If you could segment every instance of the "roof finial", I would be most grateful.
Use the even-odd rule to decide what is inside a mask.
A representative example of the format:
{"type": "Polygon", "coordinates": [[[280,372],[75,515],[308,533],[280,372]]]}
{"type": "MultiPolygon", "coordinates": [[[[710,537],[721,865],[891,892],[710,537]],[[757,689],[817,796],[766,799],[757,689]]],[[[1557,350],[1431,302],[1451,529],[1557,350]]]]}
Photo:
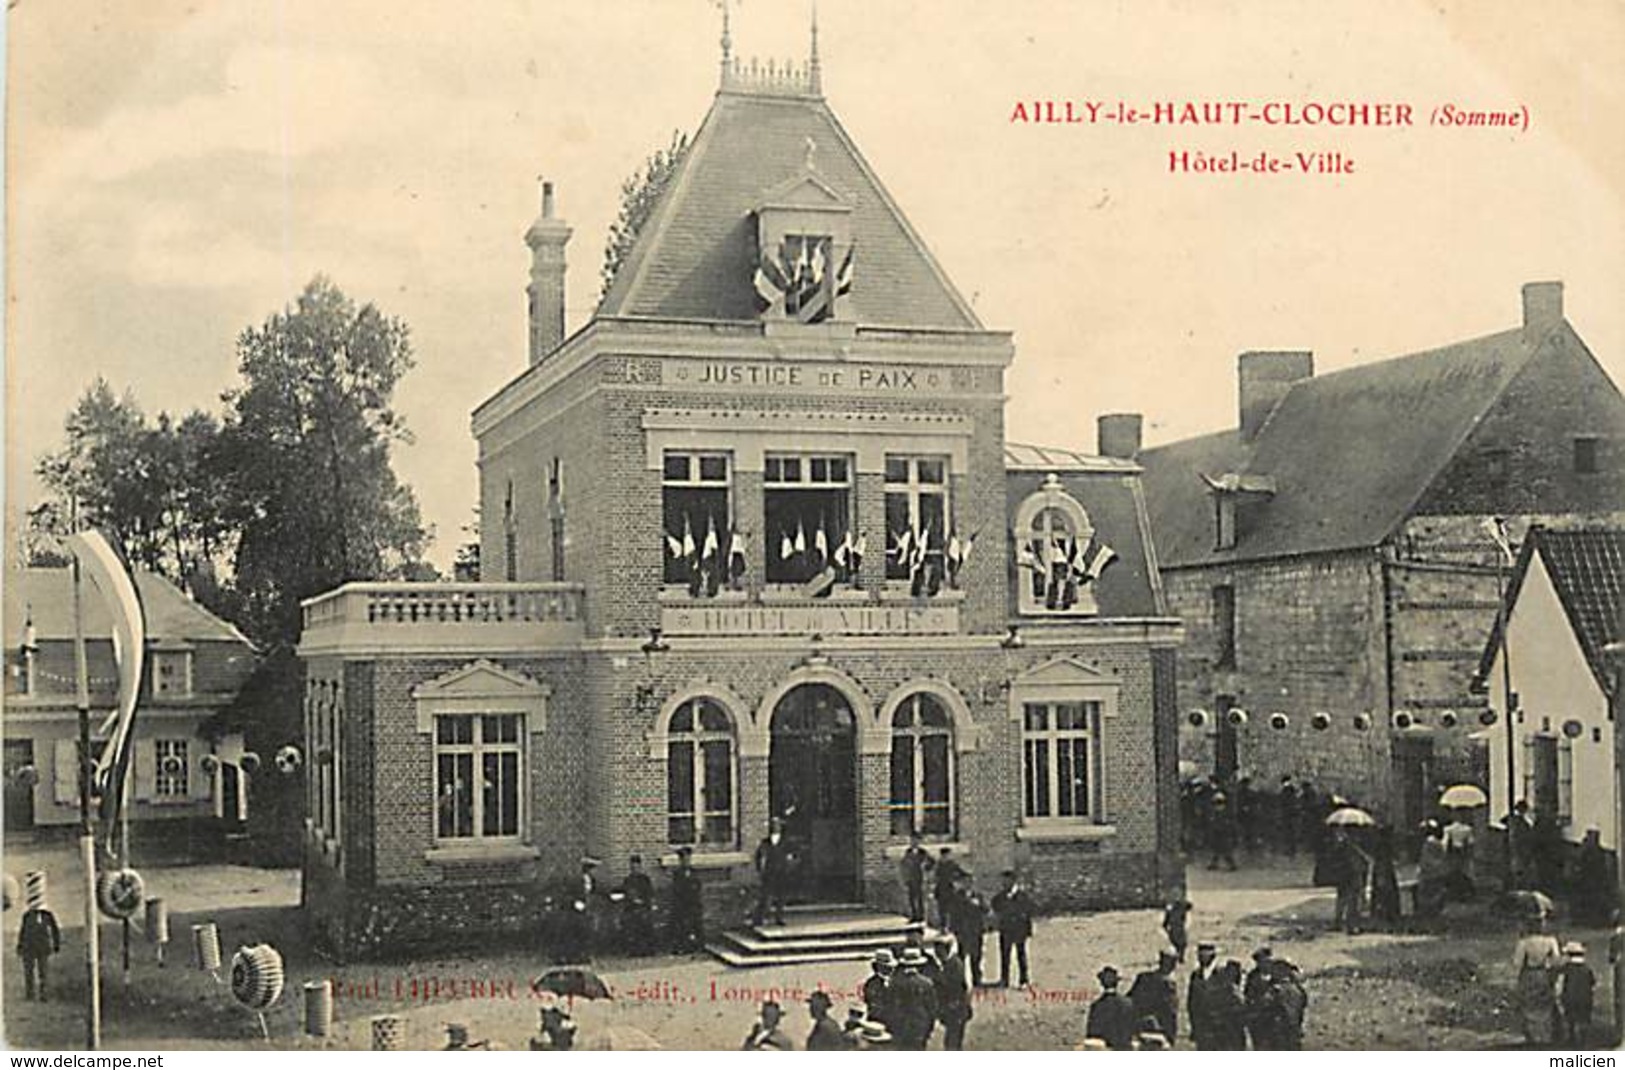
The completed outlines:
{"type": "Polygon", "coordinates": [[[810,92],[816,96],[821,94],[821,68],[818,45],[817,0],[812,0],[811,13],[810,51],[808,69],[808,79],[810,92]]]}
{"type": "Polygon", "coordinates": [[[723,87],[729,83],[732,64],[731,53],[730,12],[730,0],[712,0],[722,13],[722,31],[720,40],[721,52],[721,76],[723,87]]]}

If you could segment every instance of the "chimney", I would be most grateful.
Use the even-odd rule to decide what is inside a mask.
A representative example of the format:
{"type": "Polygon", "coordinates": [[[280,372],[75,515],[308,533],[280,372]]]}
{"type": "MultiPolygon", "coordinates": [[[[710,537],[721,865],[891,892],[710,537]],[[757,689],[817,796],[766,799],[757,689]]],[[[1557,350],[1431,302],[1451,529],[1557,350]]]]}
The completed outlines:
{"type": "Polygon", "coordinates": [[[1242,441],[1252,441],[1294,383],[1314,376],[1313,357],[1310,351],[1254,351],[1241,354],[1238,359],[1239,425],[1242,441]]]}
{"type": "Polygon", "coordinates": [[[1537,341],[1563,321],[1563,285],[1561,281],[1528,282],[1522,287],[1523,331],[1526,340],[1532,342],[1537,341]]]}
{"type": "Polygon", "coordinates": [[[1101,414],[1097,419],[1097,452],[1104,457],[1132,460],[1141,449],[1143,417],[1138,413],[1101,414]]]}
{"type": "Polygon", "coordinates": [[[564,337],[565,309],[565,247],[573,231],[568,225],[554,216],[554,189],[550,180],[542,183],[542,212],[524,236],[532,254],[530,282],[527,288],[529,315],[529,364],[534,366],[560,344],[564,337]]]}

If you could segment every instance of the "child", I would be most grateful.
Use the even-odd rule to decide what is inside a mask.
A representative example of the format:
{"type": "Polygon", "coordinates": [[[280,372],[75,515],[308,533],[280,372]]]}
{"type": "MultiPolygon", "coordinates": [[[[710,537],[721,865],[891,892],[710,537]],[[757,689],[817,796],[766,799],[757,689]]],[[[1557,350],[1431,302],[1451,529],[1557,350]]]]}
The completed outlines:
{"type": "Polygon", "coordinates": [[[1595,981],[1595,974],[1586,963],[1584,945],[1571,940],[1563,946],[1564,962],[1558,970],[1558,994],[1562,1017],[1562,1028],[1568,1044],[1575,1047],[1583,1046],[1591,1021],[1595,981]]]}
{"type": "Polygon", "coordinates": [[[1187,920],[1193,905],[1188,901],[1177,901],[1168,904],[1163,914],[1162,925],[1177,956],[1178,961],[1183,962],[1188,942],[1187,920]]]}

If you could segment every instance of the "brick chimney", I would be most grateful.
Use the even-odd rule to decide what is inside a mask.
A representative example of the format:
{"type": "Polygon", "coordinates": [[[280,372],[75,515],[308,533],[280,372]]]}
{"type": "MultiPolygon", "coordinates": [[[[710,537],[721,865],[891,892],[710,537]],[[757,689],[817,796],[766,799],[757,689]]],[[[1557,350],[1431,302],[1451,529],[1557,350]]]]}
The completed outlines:
{"type": "Polygon", "coordinates": [[[1132,460],[1141,449],[1143,419],[1140,413],[1101,414],[1097,419],[1097,452],[1104,457],[1132,460]]]}
{"type": "Polygon", "coordinates": [[[1537,341],[1563,321],[1563,283],[1559,281],[1528,282],[1522,286],[1523,331],[1526,341],[1537,341]]]}
{"type": "Polygon", "coordinates": [[[1314,373],[1312,353],[1307,351],[1254,351],[1241,354],[1238,360],[1239,426],[1242,440],[1249,442],[1254,439],[1276,407],[1294,383],[1312,377],[1314,373]]]}
{"type": "Polygon", "coordinates": [[[554,192],[552,182],[543,181],[541,213],[526,232],[525,239],[532,253],[530,282],[527,288],[529,316],[529,362],[533,367],[561,343],[564,337],[565,313],[565,280],[566,266],[565,249],[573,230],[554,216],[554,192]]]}

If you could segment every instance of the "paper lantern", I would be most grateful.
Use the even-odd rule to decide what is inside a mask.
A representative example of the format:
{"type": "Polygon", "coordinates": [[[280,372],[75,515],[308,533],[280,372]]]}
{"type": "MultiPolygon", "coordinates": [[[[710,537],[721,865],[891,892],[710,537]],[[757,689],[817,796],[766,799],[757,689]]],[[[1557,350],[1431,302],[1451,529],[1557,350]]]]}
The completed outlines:
{"type": "Polygon", "coordinates": [[[210,753],[202,756],[199,763],[202,771],[205,775],[212,776],[217,773],[221,765],[221,761],[217,755],[210,753]]]}
{"type": "Polygon", "coordinates": [[[371,1030],[371,1046],[373,1051],[391,1051],[402,1050],[405,1046],[405,1024],[403,1019],[394,1015],[377,1015],[370,1020],[371,1030]]]}
{"type": "Polygon", "coordinates": [[[284,775],[291,775],[298,772],[302,764],[302,755],[299,748],[291,743],[278,749],[273,759],[278,772],[284,775]]]}
{"type": "Polygon", "coordinates": [[[1201,728],[1205,727],[1209,721],[1209,715],[1207,711],[1203,709],[1194,709],[1187,714],[1187,721],[1192,727],[1201,728]]]}
{"type": "Polygon", "coordinates": [[[304,1031],[308,1036],[325,1038],[331,1035],[333,1022],[333,999],[332,982],[328,980],[305,982],[303,986],[304,1000],[304,1031]]]}
{"type": "Polygon", "coordinates": [[[222,962],[222,956],[218,928],[213,921],[191,925],[194,953],[194,963],[200,970],[214,972],[220,969],[222,962]]]}
{"type": "Polygon", "coordinates": [[[144,897],[144,883],[139,873],[133,869],[104,870],[98,875],[96,889],[97,905],[103,914],[117,920],[126,920],[132,917],[140,910],[144,897]]]}
{"type": "Polygon", "coordinates": [[[1394,728],[1401,730],[1409,729],[1416,723],[1414,716],[1409,712],[1404,710],[1394,711],[1392,718],[1392,723],[1394,728]]]}
{"type": "Polygon", "coordinates": [[[1459,716],[1454,710],[1446,709],[1439,716],[1439,723],[1442,728],[1449,729],[1455,728],[1459,723],[1459,716]]]}
{"type": "Polygon", "coordinates": [[[1487,708],[1480,712],[1479,719],[1480,724],[1487,727],[1495,724],[1498,718],[1497,713],[1493,710],[1487,708]]]}
{"type": "Polygon", "coordinates": [[[238,948],[232,959],[230,985],[233,996],[240,1004],[251,1010],[262,1011],[276,1003],[283,991],[285,980],[282,955],[269,945],[262,944],[238,948]]]}
{"type": "Polygon", "coordinates": [[[170,942],[170,931],[169,916],[166,901],[161,897],[151,897],[146,902],[146,918],[145,931],[148,942],[161,945],[170,942]]]}
{"type": "Polygon", "coordinates": [[[182,758],[174,754],[167,754],[159,762],[159,771],[166,776],[173,777],[178,776],[185,770],[185,764],[182,758]]]}
{"type": "Polygon", "coordinates": [[[1370,714],[1366,712],[1360,712],[1353,715],[1352,722],[1354,728],[1359,731],[1367,731],[1371,726],[1372,722],[1372,718],[1370,714]]]}
{"type": "Polygon", "coordinates": [[[39,781],[38,769],[31,764],[25,764],[16,770],[14,774],[15,782],[24,789],[30,789],[37,785],[39,781]]]}
{"type": "Polygon", "coordinates": [[[24,897],[27,910],[45,909],[48,888],[46,871],[37,870],[25,873],[24,884],[24,897]]]}
{"type": "Polygon", "coordinates": [[[1311,726],[1318,731],[1324,731],[1328,729],[1332,722],[1331,716],[1328,712],[1322,711],[1316,711],[1311,718],[1311,726]]]}
{"type": "Polygon", "coordinates": [[[261,759],[258,753],[251,751],[246,751],[239,757],[239,766],[244,773],[252,775],[258,772],[261,764],[261,759]]]}
{"type": "Polygon", "coordinates": [[[1272,729],[1279,730],[1284,730],[1290,725],[1290,719],[1286,713],[1277,711],[1271,714],[1269,719],[1269,723],[1272,729]]]}
{"type": "Polygon", "coordinates": [[[1248,723],[1249,717],[1247,711],[1238,707],[1233,707],[1227,711],[1226,717],[1229,724],[1235,727],[1243,727],[1248,723]]]}
{"type": "Polygon", "coordinates": [[[1572,740],[1581,736],[1584,732],[1584,725],[1577,719],[1567,719],[1562,726],[1562,731],[1565,737],[1572,740]]]}

